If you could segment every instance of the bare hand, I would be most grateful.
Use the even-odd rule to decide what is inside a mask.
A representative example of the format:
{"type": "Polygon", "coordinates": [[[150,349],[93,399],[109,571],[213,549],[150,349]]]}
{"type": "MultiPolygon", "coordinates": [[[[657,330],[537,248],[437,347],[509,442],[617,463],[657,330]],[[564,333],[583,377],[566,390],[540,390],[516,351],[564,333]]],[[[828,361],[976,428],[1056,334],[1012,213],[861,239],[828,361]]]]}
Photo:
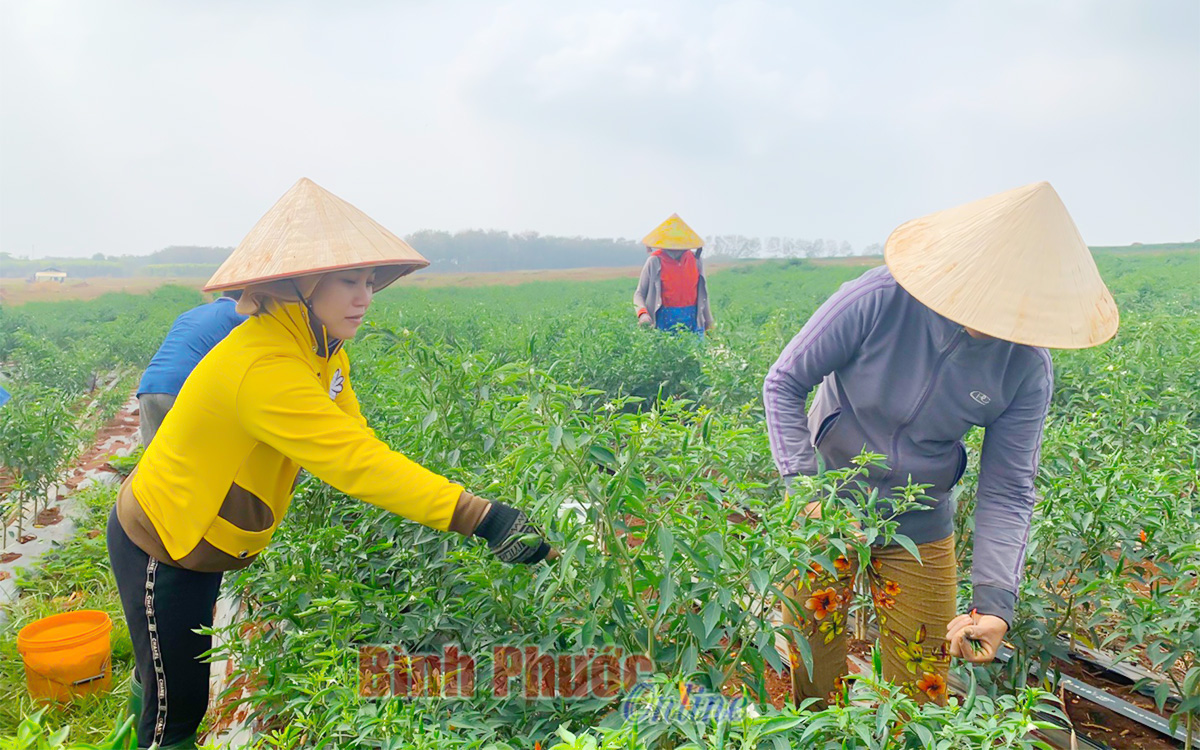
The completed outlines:
{"type": "Polygon", "coordinates": [[[959,657],[973,663],[987,663],[993,661],[1008,630],[1008,625],[1002,618],[991,615],[980,615],[973,610],[971,613],[959,615],[948,623],[946,638],[951,656],[959,657]]]}
{"type": "Polygon", "coordinates": [[[644,326],[648,326],[652,324],[652,320],[648,313],[643,313],[638,316],[638,324],[644,326]]]}

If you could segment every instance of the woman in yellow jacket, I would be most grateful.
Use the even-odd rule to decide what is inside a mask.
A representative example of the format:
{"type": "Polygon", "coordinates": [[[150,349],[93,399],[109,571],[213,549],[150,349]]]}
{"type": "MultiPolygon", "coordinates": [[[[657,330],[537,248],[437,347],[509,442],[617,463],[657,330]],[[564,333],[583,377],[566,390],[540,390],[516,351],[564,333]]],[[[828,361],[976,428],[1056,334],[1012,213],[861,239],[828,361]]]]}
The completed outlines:
{"type": "Polygon", "coordinates": [[[139,747],[194,747],[196,730],[208,707],[208,667],[199,657],[211,647],[210,639],[193,631],[211,624],[223,572],[248,566],[267,545],[288,508],[299,468],[348,494],[425,525],[485,539],[493,552],[506,562],[533,564],[552,554],[548,544],[528,545],[521,537],[540,533],[519,510],[480,498],[390,449],[368,428],[351,385],[350,362],[341,344],[354,336],[375,292],[428,262],[405,243],[349,204],[303,178],[264,216],[210,281],[206,290],[244,289],[238,309],[251,317],[214,348],[192,371],[135,472],[124,482],[108,525],[108,549],[134,647],[136,672],[144,691],[138,724],[139,747]]]}

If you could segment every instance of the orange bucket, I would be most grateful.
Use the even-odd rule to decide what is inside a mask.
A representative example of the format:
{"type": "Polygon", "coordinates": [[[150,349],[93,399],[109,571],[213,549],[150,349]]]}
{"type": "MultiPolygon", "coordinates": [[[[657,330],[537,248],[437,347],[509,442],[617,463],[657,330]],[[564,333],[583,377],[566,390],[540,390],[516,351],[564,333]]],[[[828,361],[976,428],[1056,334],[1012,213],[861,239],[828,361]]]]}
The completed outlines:
{"type": "Polygon", "coordinates": [[[93,610],[77,610],[47,617],[31,623],[19,631],[17,641],[18,650],[24,661],[28,691],[35,700],[66,702],[83,695],[110,691],[112,678],[110,634],[113,624],[105,612],[93,610]]]}

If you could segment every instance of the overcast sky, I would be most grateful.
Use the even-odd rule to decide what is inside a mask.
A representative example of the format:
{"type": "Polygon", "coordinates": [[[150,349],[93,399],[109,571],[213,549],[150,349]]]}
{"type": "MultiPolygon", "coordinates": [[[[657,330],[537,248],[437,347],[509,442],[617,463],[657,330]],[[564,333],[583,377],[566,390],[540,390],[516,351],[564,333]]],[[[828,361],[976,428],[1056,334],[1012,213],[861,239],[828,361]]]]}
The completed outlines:
{"type": "Polygon", "coordinates": [[[1193,240],[1200,236],[1200,3],[1195,0],[1052,0],[865,2],[601,2],[167,2],[7,0],[0,5],[0,250],[19,255],[145,254],[168,245],[233,245],[298,177],[307,176],[394,230],[490,228],[551,234],[638,238],[675,211],[703,235],[734,233],[848,240],[857,248],[878,241],[907,219],[1031,182],[1050,180],[1090,244],[1193,240]]]}

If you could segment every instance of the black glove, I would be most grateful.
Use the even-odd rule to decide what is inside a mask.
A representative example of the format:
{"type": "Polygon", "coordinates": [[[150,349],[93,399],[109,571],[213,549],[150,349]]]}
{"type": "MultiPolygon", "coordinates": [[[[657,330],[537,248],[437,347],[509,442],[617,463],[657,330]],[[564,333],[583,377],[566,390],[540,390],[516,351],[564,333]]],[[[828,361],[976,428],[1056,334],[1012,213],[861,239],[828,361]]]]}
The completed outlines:
{"type": "Polygon", "coordinates": [[[521,511],[501,503],[493,502],[490,510],[474,531],[474,535],[486,540],[491,551],[502,561],[508,563],[534,564],[543,560],[551,550],[550,546],[542,537],[541,531],[531,523],[527,516],[521,511]],[[532,534],[538,536],[538,544],[531,546],[522,538],[532,534]]]}

